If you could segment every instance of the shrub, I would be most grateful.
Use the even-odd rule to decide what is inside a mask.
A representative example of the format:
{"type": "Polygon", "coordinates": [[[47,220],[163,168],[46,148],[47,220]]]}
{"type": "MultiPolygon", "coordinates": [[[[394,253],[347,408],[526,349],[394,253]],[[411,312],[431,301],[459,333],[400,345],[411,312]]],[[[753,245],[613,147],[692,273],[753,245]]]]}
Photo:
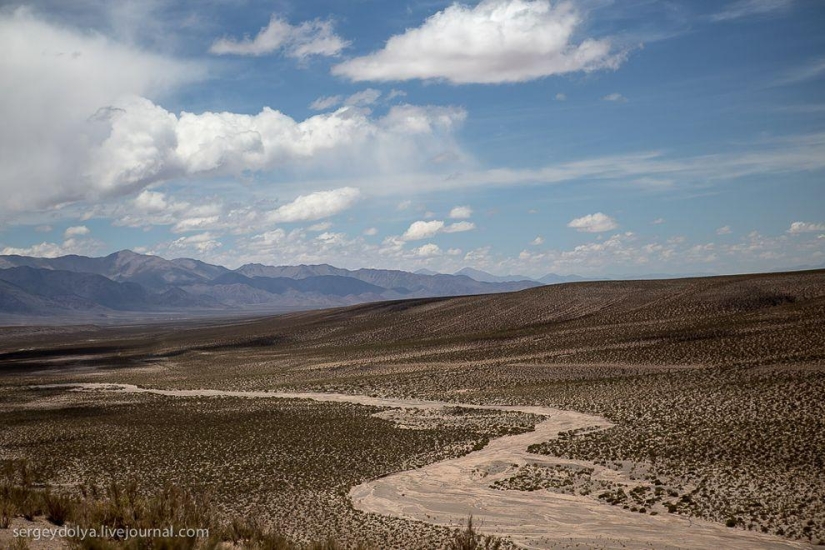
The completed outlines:
{"type": "Polygon", "coordinates": [[[471,515],[467,521],[466,528],[456,532],[453,538],[448,545],[448,550],[498,550],[502,547],[500,540],[484,536],[476,532],[473,523],[473,518],[471,515]]]}

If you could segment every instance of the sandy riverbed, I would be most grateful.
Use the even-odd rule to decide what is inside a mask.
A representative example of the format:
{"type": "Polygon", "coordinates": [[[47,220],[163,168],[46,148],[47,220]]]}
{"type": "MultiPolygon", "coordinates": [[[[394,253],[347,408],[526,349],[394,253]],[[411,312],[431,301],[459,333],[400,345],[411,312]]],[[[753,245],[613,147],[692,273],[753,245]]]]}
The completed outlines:
{"type": "Polygon", "coordinates": [[[484,448],[461,457],[390,475],[352,488],[349,495],[355,508],[364,512],[388,515],[440,525],[457,526],[472,514],[481,532],[507,537],[524,548],[543,549],[581,545],[585,548],[725,549],[784,548],[811,548],[808,544],[726,527],[720,524],[670,515],[649,516],[624,510],[589,497],[560,494],[545,490],[530,491],[498,490],[491,487],[494,482],[510,477],[519,467],[529,464],[548,465],[575,464],[594,468],[594,476],[614,481],[629,482],[622,473],[585,462],[565,460],[527,453],[528,445],[549,440],[563,431],[596,426],[609,427],[610,423],[603,418],[551,408],[462,404],[432,401],[393,399],[343,394],[205,390],[159,390],[124,384],[96,384],[87,383],[42,386],[188,397],[220,397],[307,399],[407,409],[435,409],[458,406],[479,409],[530,413],[546,417],[532,432],[494,439],[484,448]]]}

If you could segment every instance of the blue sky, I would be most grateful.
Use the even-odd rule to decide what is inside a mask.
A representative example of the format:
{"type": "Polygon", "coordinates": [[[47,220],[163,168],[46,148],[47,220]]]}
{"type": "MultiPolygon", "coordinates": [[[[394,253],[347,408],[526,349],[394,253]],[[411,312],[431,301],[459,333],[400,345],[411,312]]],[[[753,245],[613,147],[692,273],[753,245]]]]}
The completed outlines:
{"type": "Polygon", "coordinates": [[[481,2],[290,1],[122,2],[45,0],[1,5],[0,149],[0,252],[44,256],[70,254],[101,255],[126,248],[168,257],[193,257],[234,267],[251,261],[269,264],[328,263],[344,267],[426,268],[450,273],[466,265],[494,273],[616,275],[747,272],[825,265],[825,4],[816,0],[657,1],[653,0],[488,0],[481,2]]]}

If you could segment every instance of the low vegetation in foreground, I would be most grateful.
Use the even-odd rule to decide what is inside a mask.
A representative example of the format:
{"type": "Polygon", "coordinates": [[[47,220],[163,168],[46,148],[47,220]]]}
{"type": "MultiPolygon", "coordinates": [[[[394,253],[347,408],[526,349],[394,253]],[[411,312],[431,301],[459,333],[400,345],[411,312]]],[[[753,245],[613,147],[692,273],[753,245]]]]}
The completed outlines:
{"type": "MultiPolygon", "coordinates": [[[[38,528],[73,527],[73,533],[87,533],[105,526],[112,535],[93,537],[76,535],[62,542],[73,549],[88,550],[161,548],[168,550],[195,550],[225,548],[252,550],[342,550],[346,547],[333,538],[302,544],[295,543],[255,517],[225,516],[215,509],[206,493],[187,490],[168,484],[155,493],[144,494],[136,480],[123,484],[113,481],[104,487],[82,484],[69,493],[36,483],[37,474],[27,461],[5,461],[2,466],[0,481],[0,529],[30,530],[37,520],[46,520],[37,524],[38,528]],[[126,533],[130,530],[151,534],[135,538],[115,533],[126,533]]],[[[456,530],[446,542],[445,550],[499,550],[504,548],[503,541],[479,534],[474,528],[471,516],[464,527],[456,530]]],[[[10,538],[3,547],[22,550],[30,547],[26,537],[10,538]]],[[[345,546],[361,550],[380,548],[359,544],[345,546]]]]}
{"type": "Polygon", "coordinates": [[[106,523],[134,525],[154,518],[170,502],[189,519],[197,525],[211,525],[222,541],[236,528],[225,518],[242,518],[246,530],[253,521],[253,542],[269,549],[275,533],[284,540],[283,546],[315,544],[330,539],[347,548],[429,548],[445,546],[451,537],[450,529],[358,512],[351,507],[347,495],[350,488],[364,481],[463,454],[484,446],[493,437],[531,429],[538,416],[449,407],[440,415],[414,413],[406,417],[381,418],[388,412],[372,407],[288,399],[188,398],[59,390],[0,390],[1,448],[8,460],[26,460],[38,469],[23,476],[54,487],[30,503],[15,497],[17,513],[27,516],[47,514],[50,503],[65,504],[73,521],[94,525],[110,504],[120,506],[122,497],[136,515],[127,523],[119,510],[106,523]],[[167,487],[159,496],[164,504],[155,503],[153,489],[167,487]],[[104,495],[102,513],[97,503],[99,495],[104,495]]]}

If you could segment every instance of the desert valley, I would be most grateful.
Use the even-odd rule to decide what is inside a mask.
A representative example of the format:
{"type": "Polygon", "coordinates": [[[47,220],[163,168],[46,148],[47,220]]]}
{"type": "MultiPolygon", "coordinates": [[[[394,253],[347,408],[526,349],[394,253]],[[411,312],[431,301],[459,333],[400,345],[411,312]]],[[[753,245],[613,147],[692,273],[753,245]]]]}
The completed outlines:
{"type": "MultiPolygon", "coordinates": [[[[92,517],[147,525],[163,516],[155,507],[172,506],[172,521],[209,523],[216,543],[266,548],[306,544],[371,548],[455,548],[471,515],[479,549],[485,536],[503,548],[804,548],[825,541],[823,392],[825,388],[825,272],[811,272],[671,280],[568,283],[496,295],[394,301],[255,319],[127,326],[10,327],[2,330],[2,456],[6,469],[3,510],[7,525],[89,522],[92,517]],[[54,499],[63,503],[65,517],[56,517],[54,499]],[[43,498],[21,497],[24,486],[43,498]]],[[[9,545],[11,528],[0,532],[9,545]]]]}

